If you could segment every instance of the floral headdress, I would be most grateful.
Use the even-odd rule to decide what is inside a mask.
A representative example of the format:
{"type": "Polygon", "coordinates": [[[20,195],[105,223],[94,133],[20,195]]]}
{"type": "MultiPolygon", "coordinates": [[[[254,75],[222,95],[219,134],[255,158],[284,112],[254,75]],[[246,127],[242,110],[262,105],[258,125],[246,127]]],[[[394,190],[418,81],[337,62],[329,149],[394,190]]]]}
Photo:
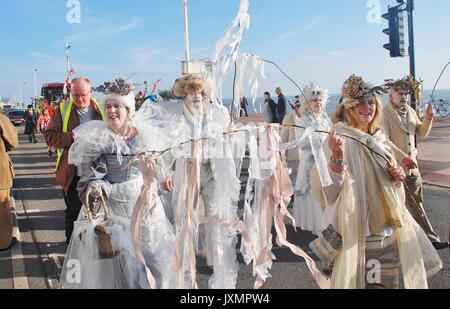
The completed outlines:
{"type": "Polygon", "coordinates": [[[386,92],[385,87],[381,86],[373,87],[364,81],[361,76],[355,76],[353,73],[344,83],[342,89],[343,103],[345,108],[349,109],[356,106],[361,103],[361,99],[369,95],[374,93],[379,94],[386,92]]]}

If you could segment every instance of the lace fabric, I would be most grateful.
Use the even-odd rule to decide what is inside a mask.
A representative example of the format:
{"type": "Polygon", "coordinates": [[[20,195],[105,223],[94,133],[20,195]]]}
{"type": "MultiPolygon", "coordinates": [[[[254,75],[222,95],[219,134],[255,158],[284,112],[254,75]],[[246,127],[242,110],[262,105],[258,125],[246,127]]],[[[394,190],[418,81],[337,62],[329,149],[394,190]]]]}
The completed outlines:
{"type": "Polygon", "coordinates": [[[75,129],[75,141],[69,152],[69,160],[70,164],[87,166],[79,182],[79,193],[82,198],[88,187],[94,182],[101,182],[108,188],[107,205],[111,218],[111,224],[106,227],[106,232],[111,238],[114,252],[118,252],[118,256],[108,259],[102,259],[98,254],[97,236],[93,233],[95,224],[87,222],[85,210],[81,212],[66,256],[61,283],[62,288],[149,288],[154,286],[149,279],[149,268],[156,279],[156,288],[176,288],[176,274],[170,267],[170,258],[174,254],[175,237],[173,229],[164,211],[163,205],[158,197],[150,197],[146,203],[143,215],[138,223],[139,233],[139,252],[132,241],[131,232],[132,219],[138,201],[142,199],[143,177],[139,165],[132,161],[136,155],[142,152],[161,150],[171,145],[172,139],[162,125],[165,120],[152,119],[161,115],[150,111],[144,107],[141,112],[136,114],[133,124],[138,130],[138,135],[132,139],[125,139],[115,134],[102,122],[92,121],[75,129]],[[73,283],[64,276],[70,271],[70,261],[78,261],[81,268],[81,281],[73,283]],[[152,137],[147,139],[144,129],[152,137]],[[142,251],[143,259],[137,253],[142,251]]]}

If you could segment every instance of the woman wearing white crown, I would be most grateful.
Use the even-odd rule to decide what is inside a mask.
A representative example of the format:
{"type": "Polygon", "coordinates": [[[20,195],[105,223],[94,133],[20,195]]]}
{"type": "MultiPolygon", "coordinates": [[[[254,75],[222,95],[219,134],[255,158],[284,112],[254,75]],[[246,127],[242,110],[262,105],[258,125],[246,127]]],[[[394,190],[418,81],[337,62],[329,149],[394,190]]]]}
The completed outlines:
{"type": "MultiPolygon", "coordinates": [[[[326,220],[322,211],[319,203],[312,194],[310,187],[310,177],[312,168],[318,155],[313,147],[321,147],[327,136],[326,134],[316,133],[312,132],[297,146],[301,151],[297,177],[295,184],[295,197],[293,209],[293,216],[298,227],[305,231],[310,231],[317,234],[326,228],[326,220]]],[[[302,100],[303,116],[298,119],[297,126],[303,127],[312,130],[330,131],[331,126],[331,122],[326,113],[326,105],[329,97],[327,90],[311,84],[305,87],[304,92],[305,96],[302,100]]],[[[299,138],[305,133],[305,129],[296,128],[296,137],[299,138]]]]}
{"type": "Polygon", "coordinates": [[[158,172],[156,160],[151,157],[142,155],[155,151],[161,151],[170,146],[171,136],[163,129],[169,125],[157,124],[152,120],[159,110],[146,104],[135,115],[135,97],[132,87],[122,79],[118,79],[99,90],[105,92],[102,102],[107,118],[107,123],[92,121],[78,128],[74,133],[74,143],[70,150],[69,163],[81,167],[82,173],[78,188],[81,201],[97,199],[101,201],[103,196],[106,201],[106,216],[101,211],[97,217],[85,208],[81,213],[75,225],[74,233],[68,249],[61,277],[61,288],[90,288],[125,289],[134,288],[175,288],[175,274],[170,268],[175,242],[174,232],[165,214],[162,204],[157,196],[158,172]],[[89,217],[93,220],[92,224],[86,223],[89,217]]]}

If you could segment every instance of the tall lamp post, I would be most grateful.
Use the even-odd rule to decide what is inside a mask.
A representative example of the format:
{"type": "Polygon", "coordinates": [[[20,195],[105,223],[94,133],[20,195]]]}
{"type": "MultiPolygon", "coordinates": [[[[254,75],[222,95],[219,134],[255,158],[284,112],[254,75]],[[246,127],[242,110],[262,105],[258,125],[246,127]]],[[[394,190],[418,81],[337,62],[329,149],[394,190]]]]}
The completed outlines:
{"type": "Polygon", "coordinates": [[[69,43],[69,41],[66,37],[62,37],[62,38],[65,42],[66,57],[67,71],[67,78],[65,83],[66,87],[65,89],[67,89],[65,95],[67,95],[67,97],[70,97],[69,89],[69,85],[71,73],[70,60],[70,53],[69,51],[71,47],[69,43]]]}
{"type": "Polygon", "coordinates": [[[65,37],[62,37],[62,38],[65,42],[66,49],[65,47],[66,53],[66,57],[67,73],[68,79],[70,76],[70,55],[69,51],[71,47],[69,44],[69,40],[65,37]]]}
{"type": "Polygon", "coordinates": [[[184,33],[185,53],[185,57],[186,73],[189,74],[190,72],[190,67],[189,69],[190,61],[190,57],[189,38],[189,32],[188,13],[188,4],[187,0],[182,0],[184,16],[184,33]]]}
{"type": "Polygon", "coordinates": [[[25,106],[22,100],[22,85],[26,85],[27,83],[25,82],[23,82],[19,84],[19,103],[23,106],[25,106]]]}
{"type": "Polygon", "coordinates": [[[37,92],[37,75],[36,77],[38,69],[37,69],[35,65],[33,70],[34,82],[34,95],[36,100],[38,95],[37,92]]]}

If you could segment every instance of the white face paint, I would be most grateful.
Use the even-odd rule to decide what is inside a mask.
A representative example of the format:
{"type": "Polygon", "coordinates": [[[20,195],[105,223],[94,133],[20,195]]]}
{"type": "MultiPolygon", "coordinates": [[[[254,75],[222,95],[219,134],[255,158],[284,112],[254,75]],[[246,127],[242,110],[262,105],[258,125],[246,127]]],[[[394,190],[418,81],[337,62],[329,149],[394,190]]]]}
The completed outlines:
{"type": "Polygon", "coordinates": [[[110,128],[114,131],[116,131],[124,126],[128,124],[128,122],[130,115],[129,111],[126,107],[126,106],[119,102],[114,100],[109,100],[106,104],[105,108],[106,114],[108,118],[108,124],[110,128]]]}
{"type": "Polygon", "coordinates": [[[189,94],[184,98],[184,102],[187,106],[194,114],[198,114],[202,112],[203,105],[202,107],[203,99],[203,97],[201,92],[198,92],[194,94],[189,94]]]}

